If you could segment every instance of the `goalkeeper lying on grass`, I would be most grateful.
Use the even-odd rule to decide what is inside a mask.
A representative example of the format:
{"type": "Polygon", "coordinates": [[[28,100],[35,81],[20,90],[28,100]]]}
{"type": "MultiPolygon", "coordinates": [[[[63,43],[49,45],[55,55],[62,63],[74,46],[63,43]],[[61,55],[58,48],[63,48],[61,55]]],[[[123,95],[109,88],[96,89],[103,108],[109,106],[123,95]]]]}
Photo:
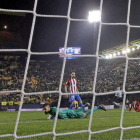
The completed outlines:
{"type": "MultiPolygon", "coordinates": [[[[85,113],[81,112],[82,111],[84,107],[89,106],[91,105],[88,103],[87,103],[82,107],[81,107],[78,109],[74,111],[74,110],[69,109],[63,110],[59,109],[58,118],[58,119],[62,119],[77,118],[87,118],[91,113],[91,109],[89,110],[85,113]]],[[[50,106],[46,104],[43,106],[43,110],[46,115],[48,114],[48,113],[54,117],[55,117],[57,110],[57,108],[55,107],[50,107],[50,106]]],[[[99,106],[94,108],[93,111],[94,112],[98,110],[98,109],[102,109],[102,110],[106,111],[105,107],[103,105],[99,105],[99,106]]]]}

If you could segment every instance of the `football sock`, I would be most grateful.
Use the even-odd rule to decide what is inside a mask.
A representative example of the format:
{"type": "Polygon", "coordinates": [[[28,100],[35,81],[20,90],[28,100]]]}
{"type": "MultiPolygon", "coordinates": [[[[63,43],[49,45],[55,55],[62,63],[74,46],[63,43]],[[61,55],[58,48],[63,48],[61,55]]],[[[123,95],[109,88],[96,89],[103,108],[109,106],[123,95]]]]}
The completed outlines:
{"type": "Polygon", "coordinates": [[[83,103],[80,103],[79,106],[82,107],[83,107],[83,111],[85,114],[86,111],[84,107],[82,106],[84,106],[83,103]]]}
{"type": "Polygon", "coordinates": [[[114,102],[113,103],[118,106],[118,103],[114,102]]]}
{"type": "Polygon", "coordinates": [[[71,109],[74,107],[71,103],[70,108],[71,109]]]}
{"type": "Polygon", "coordinates": [[[126,104],[124,107],[125,110],[128,110],[126,108],[126,104]]]}
{"type": "MultiPolygon", "coordinates": [[[[91,109],[87,111],[86,114],[89,116],[91,113],[91,109]]],[[[94,113],[96,111],[100,108],[97,107],[96,106],[93,110],[94,113]]]]}

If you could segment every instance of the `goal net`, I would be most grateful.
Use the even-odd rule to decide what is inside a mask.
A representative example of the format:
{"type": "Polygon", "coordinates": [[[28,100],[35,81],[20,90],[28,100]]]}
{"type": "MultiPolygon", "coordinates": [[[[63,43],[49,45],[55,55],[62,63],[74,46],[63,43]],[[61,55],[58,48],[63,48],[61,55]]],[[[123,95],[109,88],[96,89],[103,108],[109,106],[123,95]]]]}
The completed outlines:
{"type": "MultiPolygon", "coordinates": [[[[91,131],[91,126],[93,118],[93,110],[95,103],[97,95],[98,96],[110,95],[115,93],[115,91],[102,93],[98,94],[95,91],[97,78],[97,74],[99,66],[99,60],[106,59],[106,57],[100,57],[99,54],[99,50],[100,42],[102,27],[104,25],[112,25],[116,26],[120,25],[124,25],[127,27],[127,31],[126,48],[124,49],[128,49],[129,42],[130,28],[140,28],[140,26],[138,26],[130,25],[129,22],[130,16],[131,0],[128,0],[127,20],[126,23],[106,23],[102,22],[102,18],[99,22],[99,27],[97,43],[96,48],[96,53],[91,55],[87,54],[78,55],[74,55],[74,57],[82,57],[86,58],[89,57],[95,59],[96,59],[95,75],[94,76],[93,90],[92,91],[82,92],[77,93],[81,95],[84,94],[88,94],[88,93],[93,95],[92,105],[92,109],[89,121],[88,129],[86,130],[72,132],[64,133],[56,133],[56,125],[58,120],[56,116],[55,119],[52,132],[48,132],[30,135],[22,136],[18,136],[17,133],[19,122],[22,107],[23,101],[25,95],[33,95],[44,94],[57,93],[59,96],[57,107],[58,108],[60,108],[61,99],[63,95],[70,95],[70,93],[62,93],[61,88],[63,84],[64,72],[65,71],[66,59],[68,56],[66,53],[66,49],[68,41],[70,27],[71,21],[79,21],[86,22],[89,20],[87,19],[75,19],[70,17],[71,8],[72,4],[72,0],[69,0],[68,11],[67,9],[67,14],[66,16],[62,15],[47,15],[37,14],[36,10],[37,8],[38,0],[35,0],[34,5],[33,11],[27,10],[0,9],[0,11],[7,12],[12,12],[29,13],[33,14],[33,18],[30,35],[28,47],[27,49],[1,49],[0,52],[21,52],[19,51],[27,52],[28,55],[25,70],[24,77],[22,87],[22,89],[17,91],[13,90],[9,91],[0,91],[0,95],[2,93],[10,93],[21,92],[22,95],[19,109],[16,121],[14,132],[14,134],[10,134],[0,135],[0,139],[5,137],[7,138],[11,137],[15,139],[21,139],[41,136],[48,135],[53,135],[53,140],[57,139],[57,137],[62,136],[78,134],[83,133],[87,133],[88,135],[88,139],[91,140],[92,135],[111,131],[120,129],[121,131],[120,136],[120,140],[123,140],[123,135],[125,130],[140,128],[140,126],[128,127],[123,128],[124,107],[127,93],[128,94],[139,93],[139,91],[135,92],[126,92],[125,88],[126,86],[126,82],[128,65],[128,61],[131,60],[135,60],[140,58],[129,58],[127,53],[126,52],[124,56],[115,56],[114,59],[119,59],[123,58],[126,60],[125,64],[125,68],[122,91],[124,95],[123,98],[123,104],[121,113],[120,126],[118,127],[114,127],[112,128],[99,131],[91,131]],[[31,60],[31,55],[49,55],[60,54],[60,52],[32,52],[31,50],[31,46],[33,38],[34,31],[36,20],[37,17],[48,18],[62,18],[67,19],[67,25],[65,38],[64,47],[64,58],[62,68],[60,81],[59,85],[59,89],[56,91],[48,91],[33,93],[25,93],[24,89],[25,87],[28,72],[30,60],[31,60]]],[[[103,1],[104,0],[100,0],[100,8],[101,14],[102,16],[103,1]]],[[[58,109],[56,115],[57,117],[58,115],[58,109]]]]}

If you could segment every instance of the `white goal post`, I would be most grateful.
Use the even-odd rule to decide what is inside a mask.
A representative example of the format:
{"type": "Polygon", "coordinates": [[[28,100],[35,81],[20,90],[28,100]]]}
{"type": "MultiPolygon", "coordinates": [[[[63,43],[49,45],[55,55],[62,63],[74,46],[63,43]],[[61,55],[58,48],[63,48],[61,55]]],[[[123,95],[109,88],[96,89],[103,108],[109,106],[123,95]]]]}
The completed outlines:
{"type": "MultiPolygon", "coordinates": [[[[94,81],[95,81],[93,85],[93,90],[89,92],[79,92],[78,94],[92,93],[93,95],[92,109],[90,117],[88,130],[77,131],[75,132],[61,133],[57,134],[56,131],[57,118],[56,116],[54,122],[53,131],[51,132],[42,133],[38,134],[23,136],[17,136],[17,130],[23,101],[24,95],[33,95],[42,94],[57,93],[59,94],[59,98],[57,108],[61,107],[60,106],[61,98],[63,94],[68,95],[71,93],[62,93],[61,90],[65,67],[67,54],[66,53],[66,49],[68,40],[70,25],[71,21],[76,21],[78,22],[83,21],[87,22],[89,20],[87,19],[74,19],[70,17],[71,8],[72,2],[72,0],[69,0],[68,10],[66,16],[60,15],[45,15],[37,14],[36,11],[38,0],[35,0],[34,5],[33,11],[27,10],[0,9],[0,11],[7,12],[18,12],[29,13],[33,14],[33,18],[28,47],[27,49],[0,49],[0,52],[13,52],[17,51],[18,52],[22,51],[28,53],[26,66],[24,76],[23,82],[21,90],[5,91],[0,91],[0,95],[2,93],[10,93],[21,92],[22,95],[19,109],[16,121],[14,132],[14,134],[10,134],[0,135],[0,138],[5,137],[10,137],[8,136],[14,137],[15,140],[23,138],[26,138],[40,136],[46,135],[53,134],[53,140],[55,140],[57,136],[68,135],[76,134],[81,133],[89,133],[89,138],[87,139],[91,140],[92,133],[93,134],[100,133],[114,130],[121,129],[121,131],[120,140],[124,139],[123,138],[123,134],[124,130],[139,128],[140,128],[140,126],[129,127],[125,128],[122,126],[123,122],[124,108],[126,96],[126,94],[138,93],[140,92],[126,92],[125,89],[127,73],[128,65],[128,60],[131,60],[140,59],[140,58],[128,58],[127,53],[123,56],[116,56],[115,59],[125,58],[126,60],[125,72],[124,76],[123,87],[122,92],[124,93],[123,102],[123,106],[121,114],[120,125],[119,127],[112,128],[104,130],[92,132],[91,129],[92,119],[93,115],[93,111],[95,100],[95,98],[97,95],[95,92],[95,89],[97,77],[97,72],[100,58],[101,59],[107,59],[99,57],[99,51],[100,39],[102,27],[102,25],[115,25],[115,26],[119,25],[123,25],[127,26],[127,33],[126,46],[126,50],[128,47],[130,31],[130,28],[140,28],[140,26],[138,26],[130,25],[129,22],[130,14],[131,0],[128,1],[127,19],[126,23],[103,23],[101,19],[101,21],[99,21],[99,31],[97,44],[96,49],[96,54],[86,55],[75,55],[73,56],[80,57],[91,57],[96,58],[96,65],[94,81]],[[63,18],[67,19],[67,26],[65,38],[64,47],[64,57],[62,69],[60,82],[59,87],[59,91],[49,91],[43,92],[29,93],[25,93],[24,90],[30,59],[32,54],[33,55],[42,55],[61,54],[58,52],[32,52],[31,50],[31,46],[33,37],[34,29],[36,21],[36,17],[41,17],[45,18],[49,17],[52,18],[63,18]]],[[[106,95],[113,94],[116,92],[114,91],[110,92],[97,94],[100,96],[106,95]]],[[[100,3],[100,9],[102,15],[103,0],[101,0],[100,3]]],[[[57,116],[58,116],[58,109],[56,115],[57,116]]]]}

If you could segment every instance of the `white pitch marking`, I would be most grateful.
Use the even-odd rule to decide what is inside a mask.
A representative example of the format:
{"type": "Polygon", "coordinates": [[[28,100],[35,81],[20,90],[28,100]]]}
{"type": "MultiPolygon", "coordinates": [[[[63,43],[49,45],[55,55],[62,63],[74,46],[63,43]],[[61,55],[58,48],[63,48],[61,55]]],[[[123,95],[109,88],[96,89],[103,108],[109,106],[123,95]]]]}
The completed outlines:
{"type": "MultiPolygon", "coordinates": [[[[40,123],[45,122],[49,123],[47,122],[54,122],[54,120],[47,120],[47,119],[43,121],[32,121],[22,122],[18,122],[22,124],[23,123],[36,123],[40,122],[40,123]]],[[[119,118],[120,119],[122,117],[112,117],[108,118],[93,118],[93,120],[97,119],[95,120],[102,119],[113,119],[111,118],[115,119],[114,118],[118,119],[119,118]]],[[[72,121],[70,120],[74,121],[80,120],[82,119],[66,119],[63,120],[59,119],[62,121],[72,121]]],[[[1,124],[16,124],[14,123],[0,123],[1,124]]],[[[84,121],[88,121],[88,119],[85,119],[85,118],[81,120],[83,121],[84,120],[84,121]]],[[[138,116],[133,116],[131,117],[130,115],[129,118],[132,118],[136,117],[138,116]]],[[[128,116],[126,117],[123,118],[128,118],[128,116]]]]}

